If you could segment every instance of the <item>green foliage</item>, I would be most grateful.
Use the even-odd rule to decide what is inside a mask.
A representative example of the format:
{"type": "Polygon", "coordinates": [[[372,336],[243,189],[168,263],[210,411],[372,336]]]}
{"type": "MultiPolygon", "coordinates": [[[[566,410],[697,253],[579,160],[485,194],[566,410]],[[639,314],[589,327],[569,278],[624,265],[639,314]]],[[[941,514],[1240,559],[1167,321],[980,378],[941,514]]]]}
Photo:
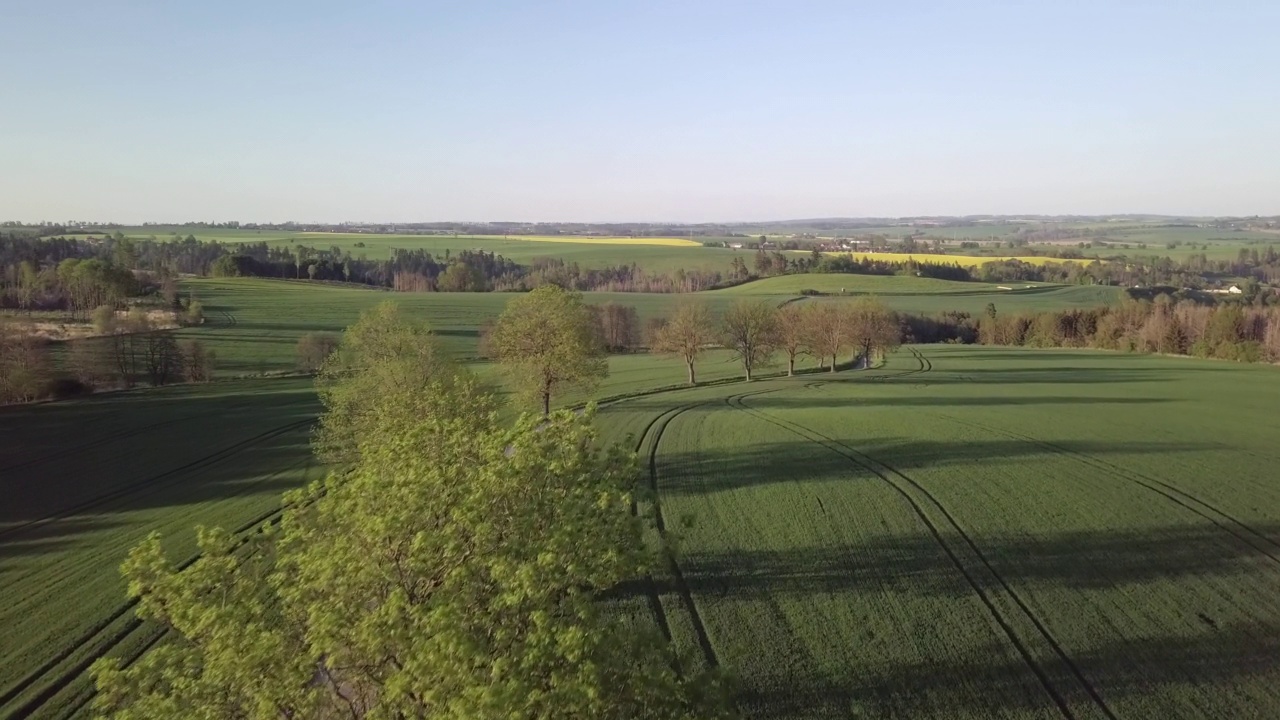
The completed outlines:
{"type": "Polygon", "coordinates": [[[368,420],[387,399],[404,398],[403,408],[425,400],[420,390],[429,386],[457,388],[468,396],[467,401],[477,403],[476,411],[483,413],[491,406],[491,400],[477,395],[473,382],[456,383],[462,378],[463,372],[443,354],[426,323],[407,316],[395,302],[386,301],[361,314],[359,320],[344,332],[336,350],[324,358],[316,383],[325,410],[314,439],[317,454],[326,462],[344,466],[352,464],[358,456],[359,438],[368,432],[368,420]]]}
{"type": "Polygon", "coordinates": [[[554,285],[545,285],[512,300],[494,325],[490,338],[490,344],[499,361],[507,367],[512,382],[523,396],[540,404],[543,414],[549,413],[552,395],[567,386],[587,391],[608,375],[608,365],[592,313],[583,303],[581,294],[568,292],[554,285]]]}

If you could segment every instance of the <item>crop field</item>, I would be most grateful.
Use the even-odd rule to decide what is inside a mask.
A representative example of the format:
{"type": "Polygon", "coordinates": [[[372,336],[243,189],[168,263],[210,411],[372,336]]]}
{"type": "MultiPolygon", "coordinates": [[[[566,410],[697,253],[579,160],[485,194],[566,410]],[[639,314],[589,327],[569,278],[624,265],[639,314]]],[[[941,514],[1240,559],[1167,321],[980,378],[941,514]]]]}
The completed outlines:
{"type": "Polygon", "coordinates": [[[324,249],[337,247],[357,257],[363,256],[374,260],[388,258],[393,249],[418,249],[441,255],[446,251],[482,250],[499,254],[518,263],[527,264],[539,257],[556,257],[588,268],[636,263],[649,272],[668,273],[678,269],[729,270],[735,252],[726,248],[703,248],[701,239],[694,241],[682,238],[636,238],[561,236],[400,235],[394,234],[334,233],[291,233],[282,231],[214,230],[157,227],[153,228],[126,228],[123,232],[129,237],[166,239],[176,232],[181,238],[190,234],[201,240],[232,244],[265,242],[275,246],[303,245],[324,249]]]}
{"type": "MultiPolygon", "coordinates": [[[[218,353],[218,374],[228,376],[288,371],[296,365],[295,348],[298,338],[309,332],[338,332],[356,320],[360,312],[388,299],[428,319],[448,349],[464,359],[474,359],[482,325],[498,316],[513,295],[506,293],[402,293],[331,284],[261,279],[194,279],[185,282],[182,290],[194,292],[205,307],[206,324],[177,331],[179,339],[199,339],[218,353]]],[[[838,294],[843,287],[847,295],[873,294],[895,309],[906,312],[934,313],[951,309],[981,313],[988,303],[995,303],[1001,312],[1095,306],[1119,302],[1123,292],[1119,288],[1100,286],[1017,285],[1014,290],[1000,290],[999,286],[906,277],[813,274],[763,279],[732,288],[696,295],[718,312],[740,298],[759,298],[779,303],[799,297],[802,289],[838,294]]],[[[676,303],[690,296],[671,294],[621,293],[584,293],[590,303],[614,302],[635,306],[641,319],[669,314],[676,303]]],[[[641,363],[647,372],[654,361],[641,363]]],[[[615,358],[615,362],[628,363],[631,359],[615,358]]]]}
{"type": "Polygon", "coordinates": [[[91,661],[106,654],[130,659],[161,639],[157,628],[136,620],[118,569],[128,550],[154,531],[163,532],[171,557],[194,557],[196,525],[217,525],[243,533],[278,516],[282,492],[318,476],[307,441],[318,407],[309,379],[277,379],[233,382],[111,394],[82,401],[0,409],[0,536],[0,717],[67,717],[83,710],[92,690],[86,671],[91,661]]]}
{"type": "Polygon", "coordinates": [[[1269,717],[1280,708],[1280,487],[1271,411],[1280,400],[1280,372],[1273,368],[1089,352],[932,346],[904,349],[880,369],[679,391],[619,402],[600,411],[607,436],[638,446],[663,526],[678,539],[678,563],[631,599],[630,611],[645,610],[687,655],[686,666],[718,665],[739,677],[742,708],[748,717],[1269,717]]]}
{"type": "MultiPolygon", "coordinates": [[[[711,385],[680,390],[681,364],[641,354],[612,358],[612,376],[598,391],[602,435],[637,449],[661,531],[679,547],[676,563],[613,601],[638,622],[656,622],[683,654],[684,667],[719,665],[738,677],[741,706],[749,717],[1036,717],[1269,716],[1280,705],[1280,494],[1272,413],[1280,399],[1280,369],[1088,351],[922,346],[903,348],[878,369],[732,382],[739,370],[723,350],[707,355],[699,375],[711,385]]],[[[161,639],[155,627],[135,621],[117,569],[128,548],[158,529],[177,558],[194,554],[193,526],[216,524],[243,532],[278,515],[280,492],[318,475],[305,442],[318,407],[308,379],[226,381],[0,410],[0,484],[9,502],[0,507],[0,628],[0,717],[82,716],[91,691],[85,668],[104,653],[130,658],[161,639]]],[[[468,327],[476,310],[459,306],[444,327],[468,327]]],[[[351,290],[380,300],[390,293],[351,290]]],[[[587,399],[564,395],[561,406],[587,399]]]]}

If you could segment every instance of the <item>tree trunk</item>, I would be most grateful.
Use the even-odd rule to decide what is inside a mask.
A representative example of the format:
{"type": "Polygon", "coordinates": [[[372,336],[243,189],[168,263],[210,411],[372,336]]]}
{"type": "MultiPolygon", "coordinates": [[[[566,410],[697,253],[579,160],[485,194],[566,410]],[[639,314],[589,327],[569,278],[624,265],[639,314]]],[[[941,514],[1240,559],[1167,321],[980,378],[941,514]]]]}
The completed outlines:
{"type": "Polygon", "coordinates": [[[794,369],[795,359],[794,355],[789,355],[788,362],[788,369],[787,373],[789,377],[794,375],[794,369]]]}
{"type": "Polygon", "coordinates": [[[694,363],[689,361],[688,365],[689,385],[692,386],[696,385],[694,363]]]}
{"type": "Polygon", "coordinates": [[[746,381],[750,382],[752,379],[751,370],[751,366],[744,366],[745,369],[746,381]]]}
{"type": "Polygon", "coordinates": [[[549,415],[549,406],[551,394],[549,389],[544,389],[542,393],[542,397],[543,413],[545,417],[549,415]]]}
{"type": "Polygon", "coordinates": [[[837,355],[833,354],[831,357],[829,372],[831,373],[835,373],[836,369],[837,355]]]}

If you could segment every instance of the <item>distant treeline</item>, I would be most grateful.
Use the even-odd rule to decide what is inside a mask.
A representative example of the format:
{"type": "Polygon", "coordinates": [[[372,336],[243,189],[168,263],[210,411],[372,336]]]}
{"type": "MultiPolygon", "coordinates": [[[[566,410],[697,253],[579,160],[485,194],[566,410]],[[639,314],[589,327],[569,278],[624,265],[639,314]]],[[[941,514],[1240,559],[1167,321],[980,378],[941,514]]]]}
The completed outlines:
{"type": "Polygon", "coordinates": [[[1129,300],[1118,306],[1054,311],[1002,313],[992,303],[978,317],[957,311],[928,316],[902,316],[905,341],[920,343],[974,343],[1011,346],[1089,348],[1182,355],[1250,362],[1280,362],[1280,307],[1260,307],[1231,302],[1209,307],[1190,301],[1176,301],[1167,295],[1159,295],[1155,301],[1129,300]]]}
{"type": "MultiPolygon", "coordinates": [[[[0,305],[16,306],[33,285],[32,279],[68,260],[95,260],[107,267],[169,277],[179,274],[287,278],[347,282],[407,291],[525,291],[547,283],[578,291],[693,292],[741,283],[756,278],[790,274],[831,273],[914,276],[957,281],[1010,282],[1032,281],[1148,288],[1203,289],[1244,277],[1242,299],[1267,301],[1277,295],[1263,291],[1262,283],[1280,283],[1280,255],[1274,247],[1241,249],[1236,259],[1211,259],[1202,253],[1177,260],[1162,258],[1049,262],[1037,265],[1016,260],[993,260],[974,268],[954,262],[919,261],[905,255],[899,260],[814,252],[803,254],[761,250],[733,254],[728,271],[691,269],[663,273],[647,271],[634,263],[591,268],[557,258],[536,258],[527,266],[482,249],[434,254],[420,249],[394,249],[388,258],[373,260],[333,246],[327,249],[302,245],[274,246],[265,242],[238,244],[200,241],[193,236],[146,239],[127,238],[119,233],[97,239],[41,237],[24,228],[0,234],[0,305]]],[[[52,288],[49,275],[40,287],[52,288]]],[[[69,304],[66,292],[61,293],[63,306],[69,304]]]]}

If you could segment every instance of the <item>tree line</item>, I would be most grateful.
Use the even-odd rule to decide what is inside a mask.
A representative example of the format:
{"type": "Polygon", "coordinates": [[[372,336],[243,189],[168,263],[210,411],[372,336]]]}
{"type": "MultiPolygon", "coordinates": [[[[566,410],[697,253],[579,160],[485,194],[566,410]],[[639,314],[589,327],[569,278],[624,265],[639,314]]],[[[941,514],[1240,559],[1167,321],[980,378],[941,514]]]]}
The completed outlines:
{"type": "MultiPolygon", "coordinates": [[[[93,664],[95,714],[113,718],[231,717],[254,718],[627,718],[713,720],[733,716],[729,686],[720,671],[692,671],[655,627],[634,624],[601,601],[635,591],[671,549],[645,543],[652,517],[632,510],[645,491],[635,453],[601,443],[593,427],[594,409],[522,415],[513,425],[499,421],[499,396],[444,354],[427,327],[386,304],[362,314],[323,363],[316,381],[324,407],[314,449],[330,468],[326,478],[284,496],[282,519],[239,537],[224,529],[197,529],[200,556],[184,568],[167,556],[157,533],[132,550],[121,568],[140,617],[166,627],[167,639],[129,664],[108,657],[93,664]]],[[[541,316],[553,326],[579,327],[579,335],[552,338],[581,348],[586,314],[572,296],[533,292],[514,301],[510,322],[541,316]]]]}
{"type": "Polygon", "coordinates": [[[908,342],[948,342],[1019,346],[1093,348],[1134,352],[1159,353],[1252,362],[1280,362],[1280,307],[1230,303],[1208,306],[1186,300],[1178,301],[1167,295],[1160,295],[1154,300],[1129,300],[1117,306],[1038,312],[1000,313],[993,303],[979,316],[958,312],[904,318],[908,342]]]}
{"type": "MultiPolygon", "coordinates": [[[[197,340],[178,341],[167,328],[159,327],[143,308],[135,307],[125,314],[107,306],[101,306],[92,314],[97,336],[67,341],[61,363],[56,359],[48,342],[22,323],[0,317],[0,404],[70,397],[107,389],[130,388],[142,383],[158,386],[179,382],[205,382],[211,380],[216,360],[216,353],[197,340]]],[[[201,311],[196,302],[193,309],[197,315],[201,311]]]]}

